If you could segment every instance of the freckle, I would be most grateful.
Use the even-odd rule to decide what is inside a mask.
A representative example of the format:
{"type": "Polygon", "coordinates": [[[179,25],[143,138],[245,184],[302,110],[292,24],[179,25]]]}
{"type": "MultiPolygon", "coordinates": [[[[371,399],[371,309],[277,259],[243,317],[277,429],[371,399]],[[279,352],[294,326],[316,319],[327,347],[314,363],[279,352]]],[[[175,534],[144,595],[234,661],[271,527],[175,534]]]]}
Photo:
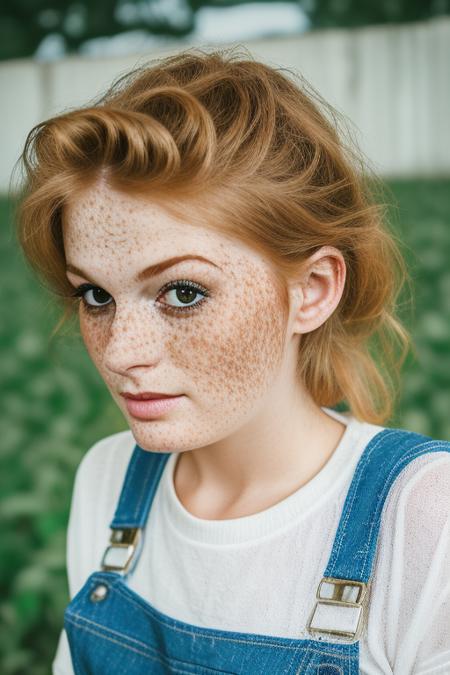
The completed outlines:
{"type": "MultiPolygon", "coordinates": [[[[144,447],[171,450],[191,449],[209,443],[213,436],[220,439],[261,396],[276,373],[277,360],[282,353],[283,326],[270,276],[250,257],[220,240],[220,235],[208,232],[197,235],[199,243],[207,242],[212,254],[221,252],[220,264],[230,276],[226,283],[233,283],[232,292],[220,293],[220,306],[213,301],[198,313],[181,318],[163,317],[155,310],[154,314],[137,313],[130,303],[128,312],[122,311],[114,333],[112,319],[85,320],[85,343],[100,373],[114,391],[118,384],[130,384],[134,372],[136,379],[132,386],[185,387],[192,400],[188,415],[147,424],[135,423],[133,429],[144,447]],[[113,375],[107,364],[118,369],[113,375]]],[[[149,257],[161,246],[162,256],[166,252],[169,233],[166,216],[162,216],[159,207],[145,208],[107,189],[103,189],[91,197],[78,203],[74,213],[81,223],[98,222],[98,227],[82,228],[68,241],[74,250],[115,270],[118,279],[135,254],[149,257]],[[151,247],[144,242],[151,231],[151,247]]],[[[169,235],[173,244],[183,240],[184,230],[174,223],[174,233],[169,235]]],[[[189,240],[195,245],[196,235],[189,240]]]]}

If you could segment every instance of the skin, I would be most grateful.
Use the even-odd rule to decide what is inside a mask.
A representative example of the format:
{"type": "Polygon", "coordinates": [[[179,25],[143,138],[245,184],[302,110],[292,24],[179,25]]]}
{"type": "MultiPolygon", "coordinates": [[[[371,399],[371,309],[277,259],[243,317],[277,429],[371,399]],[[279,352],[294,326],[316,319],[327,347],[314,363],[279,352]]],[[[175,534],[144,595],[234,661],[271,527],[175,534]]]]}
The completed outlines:
{"type": "MultiPolygon", "coordinates": [[[[201,226],[176,219],[156,200],[138,198],[114,190],[100,179],[66,206],[62,223],[66,262],[83,270],[86,276],[67,271],[68,280],[76,287],[89,281],[104,292],[83,294],[88,304],[109,304],[103,313],[88,313],[80,299],[80,331],[88,353],[125,418],[137,443],[146,450],[178,453],[173,485],[183,506],[194,516],[209,519],[235,518],[256,513],[280,501],[313,478],[330,458],[345,431],[345,426],[322,411],[294,377],[300,336],[322,325],[339,304],[345,281],[345,261],[337,248],[324,246],[309,259],[306,273],[289,285],[289,315],[283,310],[268,261],[247,245],[201,226]],[[139,420],[128,413],[121,391],[153,391],[184,395],[173,410],[154,420],[139,420]],[[159,291],[165,283],[179,279],[195,281],[211,293],[197,310],[176,313],[163,307],[183,305],[177,290],[159,291]],[[134,277],[150,264],[188,253],[205,256],[217,266],[194,260],[183,261],[147,281],[137,282],[134,277]]],[[[187,304],[196,304],[205,296],[194,291],[187,299],[187,304]]]]}

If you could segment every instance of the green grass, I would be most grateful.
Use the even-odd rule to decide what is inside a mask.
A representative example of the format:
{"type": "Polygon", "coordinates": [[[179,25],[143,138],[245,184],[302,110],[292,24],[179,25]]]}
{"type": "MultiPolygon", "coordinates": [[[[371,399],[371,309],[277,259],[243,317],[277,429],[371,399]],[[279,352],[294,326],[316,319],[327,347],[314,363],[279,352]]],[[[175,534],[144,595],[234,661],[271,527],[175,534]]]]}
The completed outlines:
{"type": "Polygon", "coordinates": [[[411,322],[405,316],[405,322],[411,330],[418,360],[408,357],[403,371],[401,395],[395,417],[400,426],[438,438],[450,440],[450,371],[448,367],[450,352],[450,180],[430,180],[426,181],[396,181],[390,183],[399,207],[391,215],[399,235],[405,246],[405,255],[414,284],[415,313],[411,322]]]}
{"type": "MultiPolygon", "coordinates": [[[[0,651],[2,655],[2,675],[25,674],[48,675],[63,621],[63,612],[69,598],[65,570],[65,538],[74,474],[81,457],[97,439],[128,427],[77,337],[60,337],[51,342],[49,336],[58,318],[52,299],[26,266],[15,242],[8,203],[4,200],[0,202],[0,260],[3,276],[0,292],[3,321],[0,326],[0,352],[3,394],[0,488],[0,514],[4,533],[0,541],[1,598],[0,611],[0,651]]],[[[403,371],[401,395],[393,424],[438,438],[450,439],[449,333],[450,319],[450,180],[389,182],[399,206],[391,215],[400,238],[405,244],[405,252],[415,284],[415,314],[408,326],[412,331],[419,359],[408,357],[403,371]]]]}

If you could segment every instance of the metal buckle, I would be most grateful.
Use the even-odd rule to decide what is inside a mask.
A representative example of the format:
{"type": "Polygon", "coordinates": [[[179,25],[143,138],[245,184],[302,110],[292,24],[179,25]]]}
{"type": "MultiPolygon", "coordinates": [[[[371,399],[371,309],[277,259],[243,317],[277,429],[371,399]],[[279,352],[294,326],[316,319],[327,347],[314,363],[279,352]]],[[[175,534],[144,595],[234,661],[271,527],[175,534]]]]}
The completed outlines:
{"type": "Polygon", "coordinates": [[[109,571],[117,571],[125,573],[129,571],[132,559],[141,540],[141,528],[113,528],[110,537],[110,544],[105,551],[101,563],[102,570],[109,571]]]}
{"type": "Polygon", "coordinates": [[[366,606],[368,598],[369,583],[352,580],[329,577],[324,577],[319,584],[316,595],[317,601],[307,624],[307,630],[314,634],[318,633],[335,636],[343,639],[347,642],[354,642],[359,640],[364,624],[366,606]],[[339,621],[346,624],[345,629],[334,627],[339,621]],[[336,607],[341,608],[336,613],[336,607]]]}

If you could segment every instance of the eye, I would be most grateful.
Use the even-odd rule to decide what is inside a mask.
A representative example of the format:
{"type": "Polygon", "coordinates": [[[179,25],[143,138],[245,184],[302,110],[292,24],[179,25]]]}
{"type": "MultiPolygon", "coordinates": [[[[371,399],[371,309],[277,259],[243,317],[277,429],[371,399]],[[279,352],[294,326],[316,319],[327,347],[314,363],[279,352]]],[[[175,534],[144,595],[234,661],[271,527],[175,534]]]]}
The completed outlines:
{"type": "Polygon", "coordinates": [[[81,297],[84,306],[86,310],[94,312],[97,311],[104,311],[104,308],[111,303],[109,302],[101,304],[105,296],[111,297],[108,293],[101,288],[94,285],[85,283],[76,288],[75,292],[73,293],[73,297],[81,297]],[[85,298],[91,292],[91,297],[94,301],[94,305],[85,298]]]}
{"type": "Polygon", "coordinates": [[[197,309],[205,300],[209,295],[208,290],[195,282],[184,279],[170,282],[161,289],[159,297],[162,295],[167,295],[173,292],[172,297],[172,301],[181,303],[173,305],[164,303],[163,304],[168,311],[179,311],[183,312],[197,309]],[[200,294],[204,297],[193,304],[187,304],[193,302],[194,298],[200,294]]]}
{"type": "MultiPolygon", "coordinates": [[[[181,304],[159,303],[165,311],[175,312],[182,312],[191,311],[198,308],[205,300],[209,295],[209,291],[205,288],[195,282],[184,279],[169,282],[159,291],[158,298],[173,292],[171,300],[176,303],[178,302],[181,304]],[[194,303],[195,296],[201,295],[204,297],[194,303]]],[[[85,283],[76,288],[73,297],[82,297],[83,306],[87,311],[93,313],[104,312],[111,302],[106,300],[111,297],[108,293],[101,288],[91,284],[85,283]]]]}

